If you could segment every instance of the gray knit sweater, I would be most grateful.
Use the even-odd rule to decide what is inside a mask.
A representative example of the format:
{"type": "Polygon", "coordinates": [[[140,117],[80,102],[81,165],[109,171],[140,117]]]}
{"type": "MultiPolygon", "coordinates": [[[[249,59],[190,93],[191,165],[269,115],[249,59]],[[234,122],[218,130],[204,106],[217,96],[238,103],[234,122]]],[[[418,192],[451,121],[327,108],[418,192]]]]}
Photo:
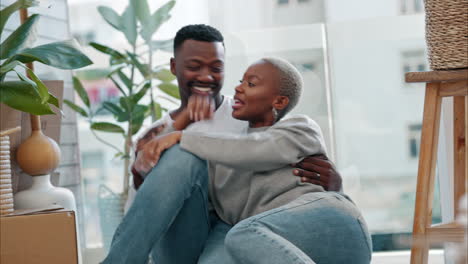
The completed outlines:
{"type": "Polygon", "coordinates": [[[304,157],[314,154],[326,154],[325,145],[320,127],[312,120],[304,115],[286,117],[270,127],[256,128],[250,128],[246,134],[221,134],[184,131],[179,145],[184,149],[200,157],[209,161],[209,175],[210,179],[209,190],[212,203],[217,213],[223,221],[233,225],[246,218],[283,205],[306,193],[325,191],[321,186],[301,182],[299,177],[294,176],[290,164],[300,162],[304,157]]]}

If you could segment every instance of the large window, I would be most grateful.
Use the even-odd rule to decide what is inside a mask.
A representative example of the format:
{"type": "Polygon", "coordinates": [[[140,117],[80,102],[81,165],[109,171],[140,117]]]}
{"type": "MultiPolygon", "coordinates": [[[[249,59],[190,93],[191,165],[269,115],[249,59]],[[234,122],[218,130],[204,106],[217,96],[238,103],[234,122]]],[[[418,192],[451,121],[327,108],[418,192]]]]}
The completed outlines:
{"type": "MultiPolygon", "coordinates": [[[[222,31],[225,37],[226,55],[226,69],[223,93],[230,96],[239,78],[250,63],[264,56],[280,56],[292,62],[303,74],[306,89],[294,112],[307,114],[317,121],[323,130],[330,157],[335,163],[343,178],[345,192],[351,197],[362,211],[372,233],[376,250],[392,250],[408,248],[409,244],[404,242],[411,232],[412,228],[424,93],[424,86],[404,84],[404,73],[428,70],[425,47],[423,0],[342,1],[292,0],[252,1],[206,0],[198,6],[180,4],[170,20],[172,33],[166,36],[170,39],[179,27],[189,23],[209,23],[222,31]],[[195,13],[201,16],[185,20],[195,13]]],[[[122,169],[112,159],[112,155],[106,154],[102,161],[107,173],[122,169]]],[[[440,210],[435,200],[434,221],[440,221],[440,210]]],[[[102,180],[111,184],[115,179],[109,177],[102,180]]],[[[113,96],[104,92],[98,96],[113,96]]],[[[171,57],[166,54],[165,61],[171,57]]]]}

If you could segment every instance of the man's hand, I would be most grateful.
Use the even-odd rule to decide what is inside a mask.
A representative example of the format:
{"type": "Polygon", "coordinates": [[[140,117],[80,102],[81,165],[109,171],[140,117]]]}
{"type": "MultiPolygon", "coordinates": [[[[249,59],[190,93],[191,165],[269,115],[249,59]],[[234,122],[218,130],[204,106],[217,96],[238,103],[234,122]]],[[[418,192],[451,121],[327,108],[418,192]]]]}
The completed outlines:
{"type": "Polygon", "coordinates": [[[152,139],[148,142],[142,146],[141,150],[137,154],[137,156],[133,166],[136,171],[141,175],[145,175],[156,165],[160,158],[163,151],[171,147],[180,141],[181,136],[183,132],[177,131],[163,136],[157,137],[152,139]]]}
{"type": "MultiPolygon", "coordinates": [[[[144,145],[154,138],[164,129],[166,125],[162,124],[160,125],[150,129],[144,136],[137,141],[135,151],[137,153],[142,149],[144,145]]],[[[144,180],[142,176],[135,168],[135,164],[133,162],[131,170],[133,175],[133,180],[134,186],[137,190],[141,184],[142,184],[144,180]]]]}
{"type": "Polygon", "coordinates": [[[300,177],[302,182],[307,182],[315,184],[322,186],[325,190],[330,191],[340,191],[342,186],[342,179],[340,175],[336,169],[334,165],[326,156],[322,155],[314,155],[305,158],[300,162],[296,164],[293,164],[293,167],[297,167],[293,170],[293,174],[300,177]]]}
{"type": "Polygon", "coordinates": [[[166,125],[164,124],[162,124],[160,125],[150,129],[146,134],[137,141],[135,151],[137,152],[141,150],[144,145],[154,138],[164,129],[166,125]]]}

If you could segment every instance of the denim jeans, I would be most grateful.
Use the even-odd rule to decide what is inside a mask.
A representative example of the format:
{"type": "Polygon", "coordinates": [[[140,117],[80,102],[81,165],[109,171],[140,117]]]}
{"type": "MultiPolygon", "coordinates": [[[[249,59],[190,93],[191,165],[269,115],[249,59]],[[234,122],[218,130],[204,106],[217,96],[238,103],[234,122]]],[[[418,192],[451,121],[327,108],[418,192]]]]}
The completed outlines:
{"type": "Polygon", "coordinates": [[[120,263],[143,264],[148,262],[148,258],[151,251],[156,264],[165,263],[171,264],[180,263],[196,263],[198,258],[202,251],[209,232],[208,195],[207,185],[208,181],[207,165],[205,161],[181,149],[177,145],[164,152],[158,163],[148,175],[135,196],[135,200],[115,232],[109,252],[103,263],[120,263]]]}
{"type": "Polygon", "coordinates": [[[197,263],[202,264],[273,263],[370,263],[371,242],[365,223],[356,207],[342,195],[335,193],[313,193],[307,194],[286,205],[243,220],[233,227],[223,222],[213,213],[209,214],[207,194],[208,176],[206,162],[183,150],[177,145],[165,152],[158,164],[148,175],[138,191],[133,204],[117,229],[108,255],[103,263],[147,263],[150,253],[155,264],[184,264],[197,263]]]}
{"type": "Polygon", "coordinates": [[[356,206],[343,195],[332,192],[318,192],[303,195],[297,199],[285,205],[248,218],[238,223],[227,233],[224,243],[226,251],[234,259],[234,263],[253,264],[305,264],[314,263],[341,264],[345,263],[353,264],[370,263],[372,250],[371,241],[365,222],[356,206]]]}

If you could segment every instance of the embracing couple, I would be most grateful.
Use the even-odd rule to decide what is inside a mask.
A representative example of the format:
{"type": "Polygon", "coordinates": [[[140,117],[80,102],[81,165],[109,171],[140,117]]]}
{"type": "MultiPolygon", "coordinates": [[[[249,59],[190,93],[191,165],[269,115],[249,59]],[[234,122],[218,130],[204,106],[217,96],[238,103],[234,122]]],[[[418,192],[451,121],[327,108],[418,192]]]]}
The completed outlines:
{"type": "Polygon", "coordinates": [[[286,115],[299,101],[303,84],[301,75],[294,66],[281,58],[263,58],[250,65],[235,88],[234,99],[219,94],[223,84],[225,51],[223,36],[219,31],[207,25],[189,25],[179,30],[174,40],[174,56],[171,60],[171,72],[177,76],[181,98],[181,106],[158,121],[137,143],[137,156],[132,168],[135,186],[138,190],[133,203],[115,233],[109,253],[103,263],[147,263],[150,255],[154,263],[185,264],[195,263],[208,264],[246,263],[251,264],[330,263],[370,263],[372,246],[364,218],[350,199],[340,192],[342,180],[326,156],[326,149],[320,127],[305,115],[286,115]]]}

